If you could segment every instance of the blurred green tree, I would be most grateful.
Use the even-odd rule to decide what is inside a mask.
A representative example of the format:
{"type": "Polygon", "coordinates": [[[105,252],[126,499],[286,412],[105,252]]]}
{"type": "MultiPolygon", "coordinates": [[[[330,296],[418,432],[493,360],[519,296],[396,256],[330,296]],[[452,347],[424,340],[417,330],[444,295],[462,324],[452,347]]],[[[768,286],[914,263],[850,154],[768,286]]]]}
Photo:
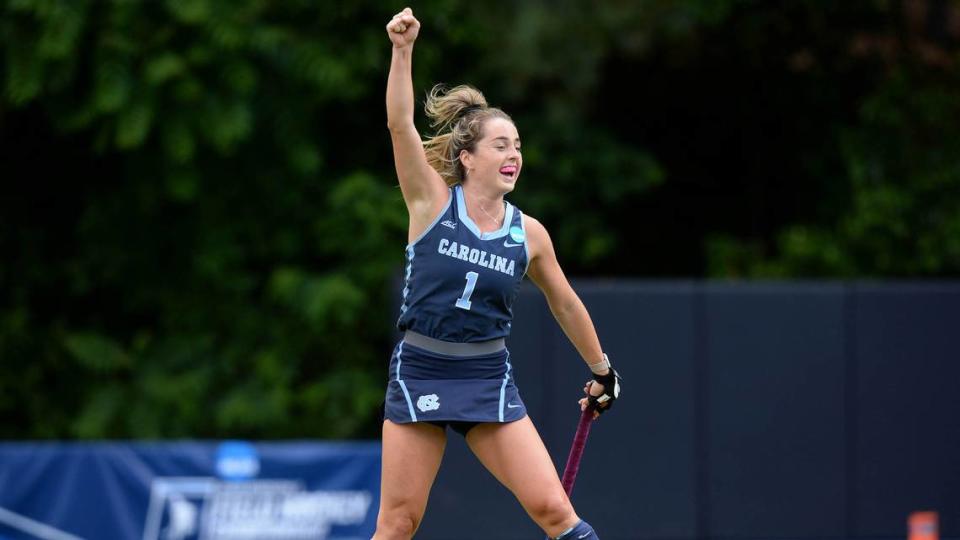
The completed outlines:
{"type": "Polygon", "coordinates": [[[398,264],[406,217],[394,182],[372,163],[386,159],[383,143],[367,146],[367,160],[336,159],[340,150],[361,147],[370,132],[385,135],[382,115],[368,109],[379,97],[387,47],[380,24],[385,14],[343,5],[264,1],[66,2],[6,1],[0,21],[3,67],[5,162],[14,164],[5,175],[16,184],[4,203],[4,285],[0,353],[3,357],[0,409],[8,420],[0,430],[5,437],[185,437],[194,436],[347,437],[370,425],[381,397],[390,274],[398,264]]]}
{"type": "MultiPolygon", "coordinates": [[[[787,66],[800,75],[798,85],[816,84],[824,96],[844,91],[835,87],[844,74],[862,79],[847,86],[860,89],[842,102],[849,113],[817,119],[820,142],[815,153],[801,147],[799,167],[816,186],[802,211],[780,226],[766,231],[766,237],[713,232],[707,244],[709,274],[717,276],[780,278],[803,277],[946,277],[960,274],[960,105],[960,6],[955,2],[905,0],[898,2],[867,2],[852,8],[868,15],[857,20],[847,8],[834,8],[848,15],[836,18],[848,24],[848,31],[837,32],[831,43],[822,37],[801,39],[787,66]]],[[[797,20],[811,19],[810,9],[797,20]]]]}
{"type": "MultiPolygon", "coordinates": [[[[11,438],[191,437],[350,437],[375,435],[403,258],[406,216],[393,173],[382,102],[390,53],[383,26],[401,3],[227,0],[6,0],[0,3],[0,159],[5,188],[0,203],[0,436],[11,438]]],[[[543,1],[476,3],[428,0],[414,7],[424,26],[415,56],[415,87],[421,97],[435,82],[475,84],[516,119],[524,144],[525,173],[513,201],[548,225],[567,273],[636,276],[956,276],[959,269],[957,37],[944,30],[937,42],[912,27],[909,7],[922,0],[770,3],[753,0],[543,1]]]]}

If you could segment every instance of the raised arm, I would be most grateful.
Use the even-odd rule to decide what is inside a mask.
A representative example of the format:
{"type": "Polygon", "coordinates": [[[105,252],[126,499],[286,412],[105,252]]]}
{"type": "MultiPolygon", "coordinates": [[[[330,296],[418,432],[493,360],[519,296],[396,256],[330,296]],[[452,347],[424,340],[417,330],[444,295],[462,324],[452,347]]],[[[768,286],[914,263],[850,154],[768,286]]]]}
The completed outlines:
{"type": "Polygon", "coordinates": [[[428,164],[421,139],[414,122],[414,98],[412,80],[412,60],[413,46],[419,32],[420,24],[410,8],[405,8],[385,26],[393,46],[391,64],[388,78],[386,94],[387,123],[391,136],[397,175],[410,218],[409,235],[411,239],[419,235],[441,211],[448,198],[448,188],[439,174],[428,164]]]}

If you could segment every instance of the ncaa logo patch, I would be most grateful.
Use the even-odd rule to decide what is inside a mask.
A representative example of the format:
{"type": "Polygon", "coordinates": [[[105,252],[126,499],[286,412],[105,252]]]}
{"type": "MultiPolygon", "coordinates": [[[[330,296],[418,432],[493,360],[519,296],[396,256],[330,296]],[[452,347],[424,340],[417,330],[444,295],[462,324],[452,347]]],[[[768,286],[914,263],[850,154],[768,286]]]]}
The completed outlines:
{"type": "Polygon", "coordinates": [[[509,233],[510,236],[515,242],[520,243],[524,242],[525,238],[525,234],[522,228],[515,226],[510,228],[509,233]]]}
{"type": "Polygon", "coordinates": [[[423,412],[438,410],[440,406],[439,397],[435,394],[431,394],[429,395],[424,395],[419,397],[417,402],[417,406],[420,411],[423,412]]]}

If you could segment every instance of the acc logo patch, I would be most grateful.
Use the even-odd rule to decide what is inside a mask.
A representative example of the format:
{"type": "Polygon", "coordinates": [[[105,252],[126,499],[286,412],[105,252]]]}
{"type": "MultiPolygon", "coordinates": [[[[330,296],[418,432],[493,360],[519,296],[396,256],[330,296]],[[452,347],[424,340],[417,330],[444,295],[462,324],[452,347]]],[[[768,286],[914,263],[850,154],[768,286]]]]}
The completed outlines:
{"type": "Polygon", "coordinates": [[[522,228],[518,227],[511,227],[509,231],[510,236],[515,242],[520,243],[524,242],[525,238],[525,233],[522,228]]]}
{"type": "Polygon", "coordinates": [[[420,411],[423,412],[438,410],[440,406],[439,397],[435,394],[431,394],[429,395],[424,395],[419,397],[417,402],[417,406],[420,411]]]}

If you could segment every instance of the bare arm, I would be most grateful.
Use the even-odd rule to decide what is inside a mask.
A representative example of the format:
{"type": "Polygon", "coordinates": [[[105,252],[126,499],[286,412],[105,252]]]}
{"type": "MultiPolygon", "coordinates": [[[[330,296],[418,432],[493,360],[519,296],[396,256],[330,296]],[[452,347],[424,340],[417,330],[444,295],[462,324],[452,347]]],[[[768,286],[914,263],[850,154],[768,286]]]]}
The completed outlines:
{"type": "Polygon", "coordinates": [[[531,260],[528,274],[534,282],[542,291],[554,316],[587,365],[603,362],[603,352],[594,326],[586,308],[567,280],[557,260],[551,240],[545,228],[536,220],[528,216],[524,216],[531,260]]]}
{"type": "MultiPolygon", "coordinates": [[[[570,285],[558,263],[552,243],[546,230],[537,220],[525,215],[524,219],[530,259],[530,266],[527,273],[542,291],[556,320],[588,366],[604,362],[605,358],[594,326],[585,306],[570,285]]],[[[595,366],[594,379],[586,382],[583,390],[585,394],[595,398],[605,393],[612,393],[614,400],[620,390],[615,382],[610,392],[597,381],[597,376],[617,377],[615,373],[607,366],[595,366]]],[[[613,405],[611,401],[598,405],[602,410],[594,410],[593,417],[598,418],[601,411],[613,405]]],[[[590,402],[586,397],[579,400],[581,410],[585,410],[590,402]]]]}
{"type": "Polygon", "coordinates": [[[412,80],[412,66],[413,46],[419,32],[420,24],[414,16],[410,7],[395,15],[385,28],[393,45],[391,62],[386,91],[387,124],[391,135],[396,170],[401,189],[410,217],[409,237],[413,238],[419,235],[440,212],[448,197],[448,189],[442,178],[427,162],[422,142],[414,124],[414,98],[412,80]]]}

